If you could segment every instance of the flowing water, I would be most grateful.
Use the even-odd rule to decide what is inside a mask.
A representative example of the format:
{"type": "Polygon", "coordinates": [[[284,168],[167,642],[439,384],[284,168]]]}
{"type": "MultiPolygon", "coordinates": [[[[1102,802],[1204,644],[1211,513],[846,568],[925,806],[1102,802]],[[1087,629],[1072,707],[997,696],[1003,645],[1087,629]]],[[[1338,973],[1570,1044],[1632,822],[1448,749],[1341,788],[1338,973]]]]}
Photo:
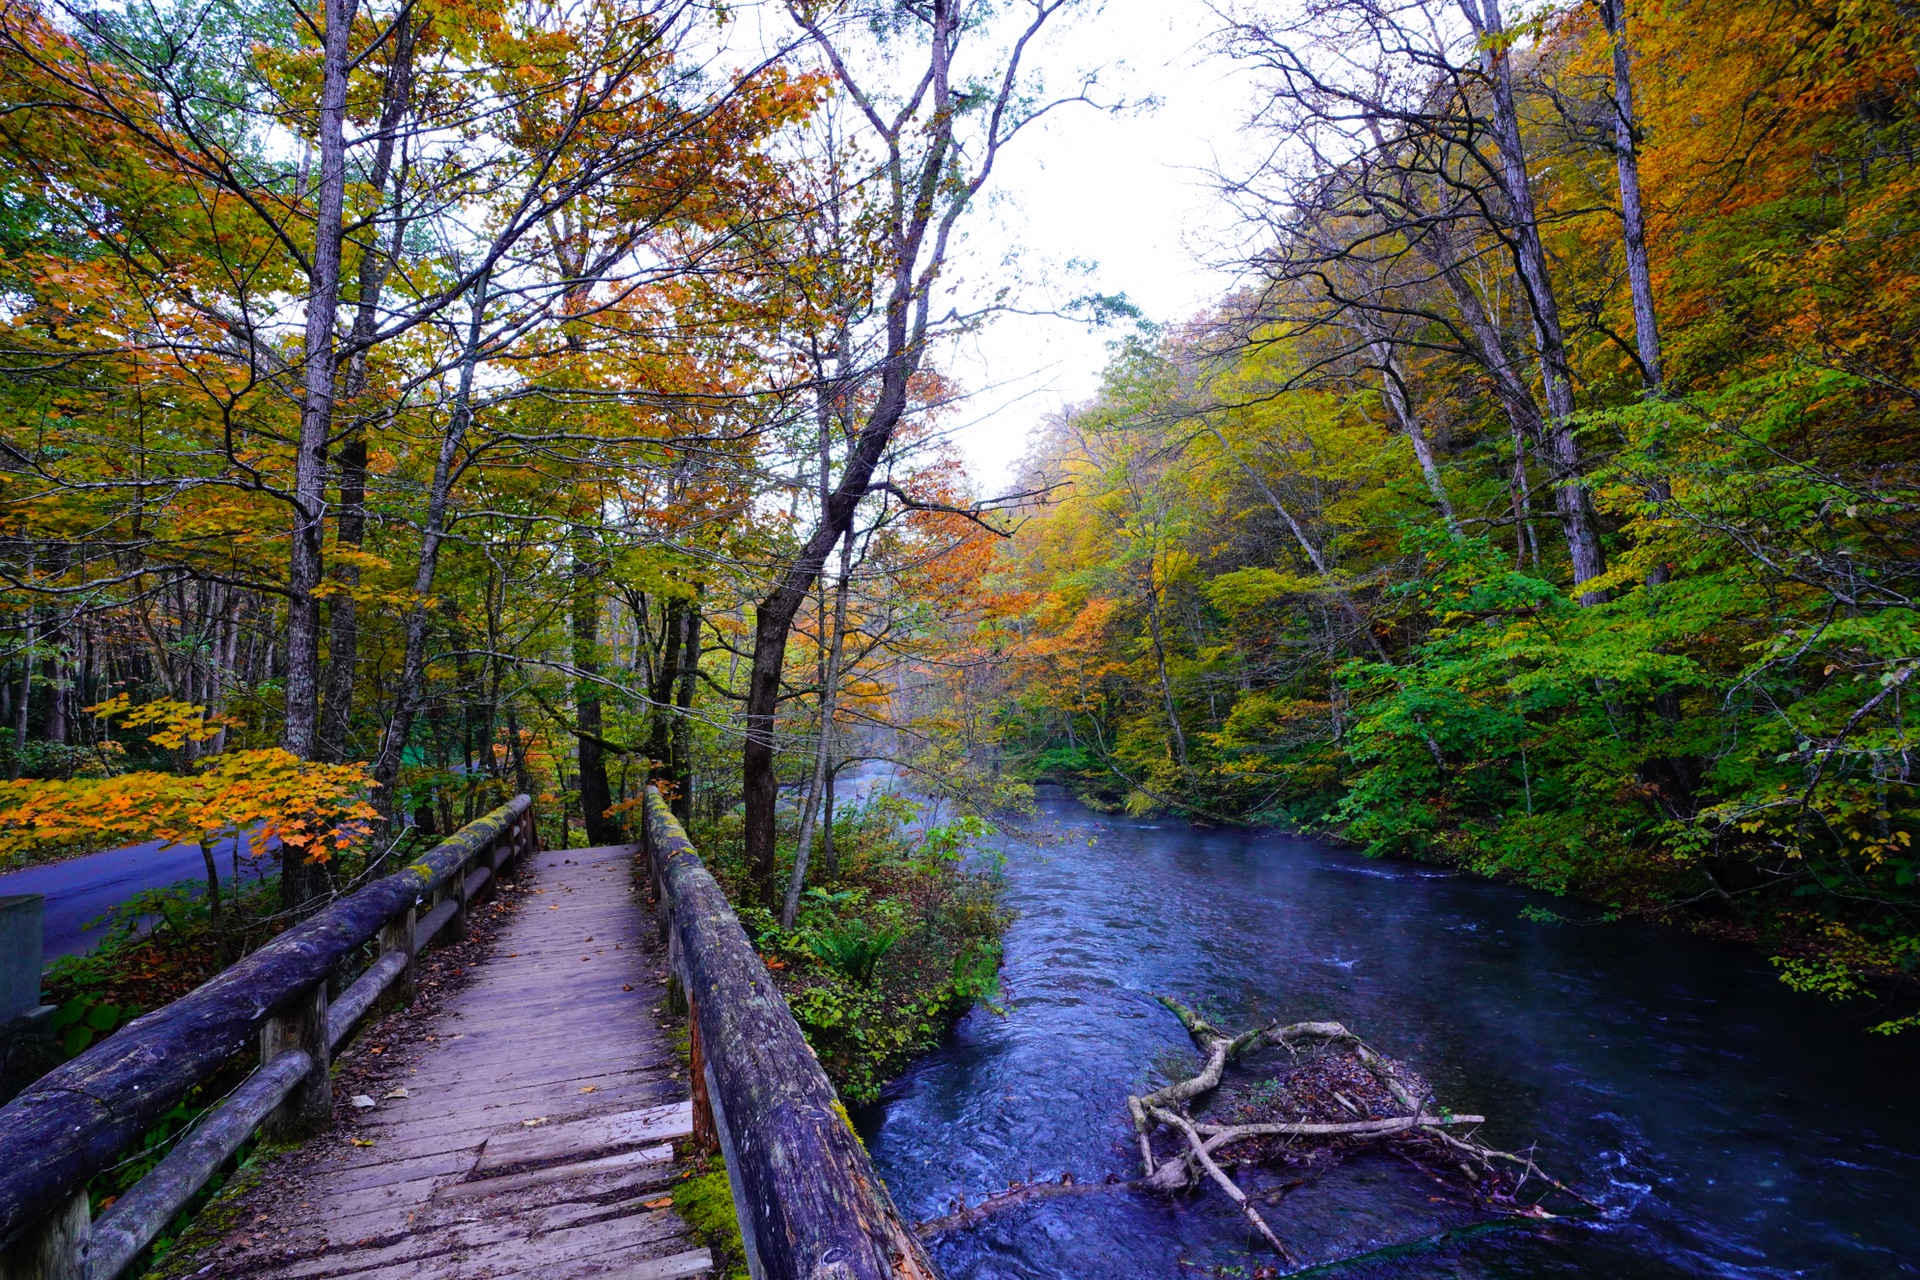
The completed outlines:
{"type": "MultiPolygon", "coordinates": [[[[1189,1042],[1154,993],[1200,1002],[1232,1028],[1270,1019],[1336,1018],[1425,1075],[1444,1104],[1491,1117],[1483,1137],[1509,1149],[1538,1142],[1541,1164],[1604,1203],[1597,1221],[1481,1226],[1458,1192],[1388,1154],[1351,1159],[1280,1198],[1262,1212],[1298,1253],[1353,1277],[1875,1277],[1920,1274],[1920,1032],[1895,1040],[1863,1034],[1865,1014],[1788,992],[1753,953],[1634,923],[1539,925],[1520,915],[1531,904],[1589,916],[1565,901],[1431,868],[1373,860],[1281,834],[1213,831],[1094,814],[1055,792],[1005,843],[1008,904],[1020,914],[1007,939],[1004,1014],[979,1008],[859,1121],[880,1170],[909,1219],[932,1219],[1019,1181],[1070,1174],[1081,1184],[1138,1175],[1123,1099],[1158,1083],[1189,1042]]],[[[951,1280],[1054,1276],[1075,1280],[1243,1273],[1270,1262],[1217,1190],[1171,1203],[1122,1189],[1033,1201],[941,1238],[934,1251],[951,1280]]]]}

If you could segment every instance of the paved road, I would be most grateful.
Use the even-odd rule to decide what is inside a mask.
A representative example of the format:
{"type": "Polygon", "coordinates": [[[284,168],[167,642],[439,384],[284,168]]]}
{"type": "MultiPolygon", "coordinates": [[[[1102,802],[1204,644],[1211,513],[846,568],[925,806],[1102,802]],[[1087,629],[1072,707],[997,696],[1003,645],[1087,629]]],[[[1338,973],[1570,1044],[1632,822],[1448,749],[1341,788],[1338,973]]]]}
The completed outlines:
{"type": "MultiPolygon", "coordinates": [[[[45,895],[44,960],[90,951],[105,933],[105,925],[90,930],[86,927],[135,893],[187,881],[204,888],[204,862],[197,846],[164,847],[158,842],[148,842],[0,875],[0,895],[39,893],[45,895]]],[[[273,857],[251,858],[241,850],[241,876],[251,882],[274,868],[273,857]]],[[[232,873],[232,840],[225,840],[216,849],[223,894],[232,873]]]]}

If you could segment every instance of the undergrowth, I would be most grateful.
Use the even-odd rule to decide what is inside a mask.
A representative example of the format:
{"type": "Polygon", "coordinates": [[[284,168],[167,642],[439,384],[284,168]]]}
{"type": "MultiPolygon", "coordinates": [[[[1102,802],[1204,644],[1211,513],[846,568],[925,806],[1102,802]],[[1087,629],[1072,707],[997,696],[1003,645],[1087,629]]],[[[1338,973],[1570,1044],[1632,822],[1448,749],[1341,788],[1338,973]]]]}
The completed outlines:
{"type": "MultiPolygon", "coordinates": [[[[914,1058],[934,1046],[956,1018],[976,1003],[997,998],[1001,940],[1009,919],[996,894],[997,863],[975,848],[990,829],[972,817],[924,830],[917,825],[921,808],[912,800],[884,793],[836,818],[833,834],[840,864],[837,877],[815,876],[792,930],[783,929],[770,911],[751,903],[751,879],[743,860],[740,818],[736,815],[697,830],[692,839],[736,904],[737,913],[841,1098],[854,1105],[870,1101],[914,1058]]],[[[809,865],[822,866],[818,847],[809,865]]]]}

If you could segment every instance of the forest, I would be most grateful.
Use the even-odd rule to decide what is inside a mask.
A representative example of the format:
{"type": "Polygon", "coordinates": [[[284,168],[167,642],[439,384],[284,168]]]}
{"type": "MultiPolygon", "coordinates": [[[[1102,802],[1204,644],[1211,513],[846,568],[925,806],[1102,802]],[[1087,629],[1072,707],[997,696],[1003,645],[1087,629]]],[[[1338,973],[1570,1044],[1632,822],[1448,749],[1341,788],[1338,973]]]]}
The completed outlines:
{"type": "MultiPolygon", "coordinates": [[[[1098,397],[1049,421],[1023,467],[1022,488],[1045,493],[996,560],[994,619],[980,641],[1002,655],[1007,755],[1113,809],[1333,832],[1374,854],[1411,855],[1585,899],[1561,918],[1650,917],[1764,945],[1789,985],[1842,999],[1909,986],[1920,958],[1914,788],[1903,692],[1916,667],[1916,461],[1920,439],[1919,25],[1898,5],[1722,1],[1634,5],[1598,0],[1507,20],[1493,3],[1451,7],[1336,0],[1291,17],[1237,16],[1219,39],[1258,79],[1259,161],[1215,176],[1239,226],[1240,287],[1198,316],[1116,342],[1098,397]]],[[[1910,1001],[1883,1005],[1878,1031],[1913,1027],[1910,1001]]]]}
{"type": "MultiPolygon", "coordinates": [[[[787,42],[767,49],[733,40],[726,12],[695,5],[376,6],[343,0],[315,13],[279,3],[98,9],[10,3],[0,15],[4,115],[4,425],[0,439],[7,678],[0,685],[14,847],[59,847],[146,835],[161,801],[196,806],[177,825],[241,829],[264,816],[258,795],[329,795],[333,845],[454,829],[516,789],[541,795],[555,839],[611,840],[649,778],[712,821],[754,794],[746,838],[771,896],[773,787],[790,774],[835,776],[858,751],[834,734],[926,718],[939,680],[909,666],[965,621],[989,522],[934,425],[950,392],[926,354],[949,331],[979,322],[934,293],[955,227],[1005,144],[1046,105],[1029,101],[1020,60],[941,5],[868,39],[866,9],[795,9],[787,42]],[[923,84],[895,100],[880,79],[915,56],[923,84]],[[247,794],[171,783],[245,772],[247,794]]],[[[283,847],[282,899],[290,909],[327,891],[327,842],[310,833],[283,847]]],[[[1023,17],[1030,38],[1058,7],[1041,3],[1023,17]]]]}
{"type": "MultiPolygon", "coordinates": [[[[1791,986],[1845,998],[1905,984],[1920,960],[1904,686],[1920,664],[1915,457],[1920,438],[1920,24],[1899,0],[1593,0],[1507,14],[1492,0],[1220,8],[1209,48],[1250,75],[1249,145],[1211,175],[1239,287],[1181,322],[1130,326],[1092,399],[1048,417],[1009,484],[972,476],[954,434],[970,393],[945,361],[956,342],[1025,305],[1011,282],[956,261],[1011,145],[1053,111],[1112,108],[1093,76],[1043,79],[1034,52],[1090,16],[1064,1],[786,4],[772,26],[689,1],[213,0],[113,5],[0,3],[0,603],[0,855],[38,859],[152,838],[201,845],[218,911],[217,834],[278,839],[278,911],[302,914],[387,853],[530,792],[554,846],[618,842],[648,782],[670,794],[770,951],[870,975],[885,920],[826,943],[845,851],[877,860],[876,898],[915,860],[909,815],[835,814],[845,771],[880,761],[965,819],[935,829],[938,867],[1045,779],[1113,811],[1297,828],[1573,895],[1569,914],[1642,915],[1764,945],[1791,986]]],[[[948,995],[986,989],[995,912],[967,894],[948,995]]],[[[1125,299],[1093,296],[1057,307],[1063,324],[1137,315],[1125,299]]],[[[1889,1000],[1882,1030],[1915,1022],[1889,1000]]]]}

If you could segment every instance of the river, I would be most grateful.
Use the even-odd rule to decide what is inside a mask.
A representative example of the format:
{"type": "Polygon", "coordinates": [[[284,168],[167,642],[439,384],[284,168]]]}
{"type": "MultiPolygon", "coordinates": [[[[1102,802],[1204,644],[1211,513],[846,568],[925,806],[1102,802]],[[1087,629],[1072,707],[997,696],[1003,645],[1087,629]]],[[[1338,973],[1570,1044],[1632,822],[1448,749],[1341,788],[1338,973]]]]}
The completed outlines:
{"type": "MultiPolygon", "coordinates": [[[[1388,1155],[1353,1158],[1262,1211],[1282,1237],[1313,1262],[1372,1255],[1334,1270],[1349,1277],[1877,1277],[1920,1274],[1920,1103],[1920,1032],[1892,1040],[1863,1033],[1872,1013],[1790,993],[1756,954],[1647,925],[1531,923],[1519,913],[1531,904],[1587,916],[1578,904],[1420,865],[1380,861],[1277,833],[1194,830],[1179,821],[1100,816],[1049,790],[1036,817],[1006,834],[1006,900],[1019,914],[1007,938],[1003,1014],[979,1008],[857,1121],[882,1174],[909,1220],[929,1219],[1031,1176],[1092,1182],[1137,1175],[1123,1099],[1159,1081],[1152,1068],[1189,1044],[1155,992],[1205,1003],[1233,1028],[1269,1019],[1336,1018],[1426,1075],[1443,1103],[1491,1117],[1483,1137],[1510,1148],[1538,1142],[1541,1164],[1604,1203],[1603,1219],[1477,1228],[1456,1194],[1388,1155]]],[[[1241,1274],[1270,1261],[1218,1191],[1171,1203],[1123,1190],[1106,1190],[1018,1206],[938,1241],[934,1252],[951,1280],[1042,1277],[1081,1280],[1241,1274]]]]}

